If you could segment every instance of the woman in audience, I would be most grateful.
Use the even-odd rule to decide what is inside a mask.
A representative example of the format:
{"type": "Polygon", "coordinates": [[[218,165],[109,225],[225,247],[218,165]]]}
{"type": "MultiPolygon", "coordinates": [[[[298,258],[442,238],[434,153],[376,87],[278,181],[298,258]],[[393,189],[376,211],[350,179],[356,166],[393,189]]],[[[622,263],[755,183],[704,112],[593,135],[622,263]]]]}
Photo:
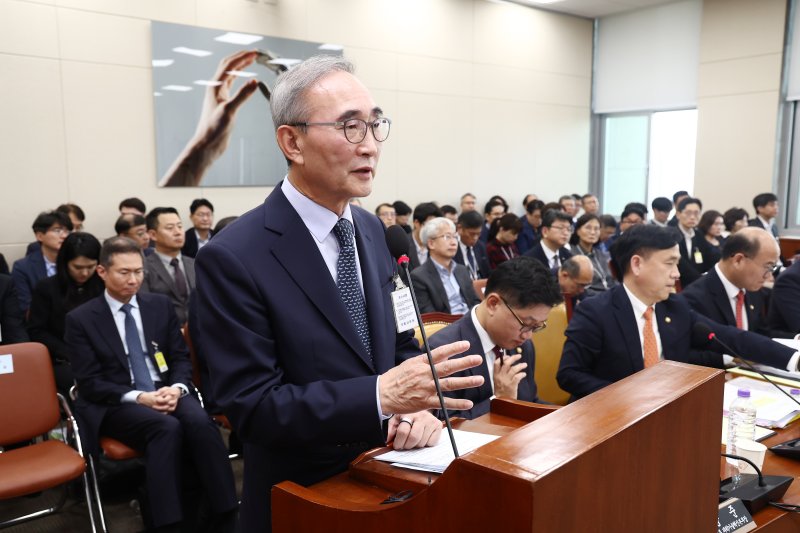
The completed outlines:
{"type": "Polygon", "coordinates": [[[710,245],[710,249],[712,253],[711,261],[714,265],[721,259],[721,249],[726,237],[721,236],[725,227],[723,215],[717,211],[713,210],[709,210],[704,212],[698,224],[698,229],[703,235],[706,240],[710,245]]]}
{"type": "Polygon", "coordinates": [[[601,230],[600,218],[593,214],[583,214],[576,222],[575,230],[570,237],[570,250],[573,255],[586,255],[592,262],[594,272],[592,282],[586,289],[586,293],[590,295],[604,291],[615,285],[616,281],[610,271],[609,264],[609,255],[599,247],[601,230]]]}
{"type": "Polygon", "coordinates": [[[722,236],[726,238],[741,229],[748,226],[749,222],[749,217],[747,211],[741,208],[735,208],[735,207],[727,210],[723,215],[723,219],[726,231],[722,232],[722,236]]]}
{"type": "Polygon", "coordinates": [[[521,255],[516,245],[516,241],[522,228],[522,223],[520,218],[513,214],[506,214],[499,218],[494,220],[489,230],[488,241],[486,247],[491,269],[494,269],[502,263],[512,258],[521,255]]]}
{"type": "Polygon", "coordinates": [[[95,237],[85,232],[70,233],[64,241],[58,253],[56,261],[56,275],[39,282],[33,290],[28,329],[31,340],[43,343],[49,350],[53,364],[57,388],[63,394],[67,394],[74,380],[69,364],[69,354],[64,338],[65,316],[71,310],[103,293],[105,286],[96,273],[101,245],[95,237]]]}

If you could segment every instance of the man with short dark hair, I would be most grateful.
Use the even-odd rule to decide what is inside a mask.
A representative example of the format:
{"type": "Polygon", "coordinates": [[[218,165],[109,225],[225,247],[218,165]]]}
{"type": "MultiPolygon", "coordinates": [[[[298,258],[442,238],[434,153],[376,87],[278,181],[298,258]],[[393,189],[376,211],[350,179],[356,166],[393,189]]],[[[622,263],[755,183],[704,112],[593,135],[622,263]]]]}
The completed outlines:
{"type": "Polygon", "coordinates": [[[23,315],[28,311],[32,298],[32,291],[39,281],[52,276],[56,274],[56,258],[62,243],[72,229],[72,223],[70,219],[64,212],[58,211],[42,212],[37,216],[32,226],[36,239],[40,246],[27,256],[14,262],[11,274],[14,281],[19,305],[23,315]]]}
{"type": "Polygon", "coordinates": [[[452,205],[447,204],[440,206],[440,210],[443,216],[444,217],[449,219],[455,224],[457,221],[458,215],[458,211],[452,205]]]}
{"type": "Polygon", "coordinates": [[[597,197],[590,193],[586,193],[588,194],[583,195],[581,203],[584,213],[589,214],[599,215],[599,201],[597,197]]]}
{"type": "Polygon", "coordinates": [[[431,219],[421,228],[420,237],[427,245],[429,258],[425,263],[411,272],[415,292],[419,308],[421,313],[436,312],[463,315],[480,301],[474,289],[468,268],[452,260],[458,248],[458,236],[455,225],[448,218],[440,217],[431,219]]]}
{"type": "Polygon", "coordinates": [[[544,328],[551,308],[562,301],[560,290],[547,269],[540,262],[528,257],[517,257],[500,264],[492,273],[487,282],[484,300],[462,318],[433,334],[430,339],[431,346],[436,347],[460,340],[470,341],[471,352],[484,353],[484,361],[479,365],[459,375],[481,375],[484,379],[482,387],[467,390],[444,393],[451,397],[471,399],[474,407],[467,411],[463,411],[458,415],[470,419],[486,414],[489,410],[491,398],[495,397],[538,402],[537,386],[534,379],[535,363],[535,349],[531,339],[533,333],[544,328]]]}
{"type": "Polygon", "coordinates": [[[676,214],[678,221],[677,229],[672,229],[679,238],[679,246],[681,257],[679,268],[682,288],[686,288],[714,265],[713,254],[710,243],[706,240],[704,236],[695,230],[699,222],[702,211],[702,203],[698,198],[684,197],[676,207],[676,214]]]}
{"type": "MultiPolygon", "coordinates": [[[[688,192],[684,190],[674,192],[672,202],[674,207],[677,208],[678,204],[685,198],[690,196],[688,192]]],[[[667,225],[671,227],[677,227],[678,223],[677,213],[668,221],[667,225]]]]}
{"type": "Polygon", "coordinates": [[[120,215],[132,214],[137,215],[144,216],[146,212],[146,207],[143,201],[135,197],[130,197],[132,198],[127,198],[121,201],[119,205],[119,209],[120,215]]]}
{"type": "Polygon", "coordinates": [[[150,211],[145,219],[150,239],[155,243],[155,252],[144,260],[145,276],[142,285],[142,292],[152,292],[167,295],[173,304],[180,323],[184,324],[188,319],[188,305],[189,297],[195,286],[194,259],[183,256],[181,252],[185,237],[181,221],[176,209],[171,207],[157,207],[150,211]]]}
{"type": "Polygon", "coordinates": [[[569,215],[570,219],[574,221],[576,213],[578,212],[578,208],[575,200],[572,195],[564,195],[559,198],[558,202],[562,207],[565,213],[569,215]]]}
{"type": "Polygon", "coordinates": [[[662,227],[666,227],[669,219],[669,214],[673,207],[672,201],[665,197],[657,197],[652,201],[651,206],[653,210],[653,218],[648,223],[662,227]]]}
{"type": "Polygon", "coordinates": [[[385,203],[381,203],[376,207],[375,212],[376,215],[387,228],[396,224],[396,213],[395,209],[391,204],[385,203]]]}
{"type": "Polygon", "coordinates": [[[401,200],[396,200],[392,205],[395,211],[395,223],[404,229],[408,235],[411,233],[412,229],[408,222],[412,214],[412,210],[410,206],[401,200]]]}
{"type": "Polygon", "coordinates": [[[161,295],[138,293],[144,276],[142,256],[138,244],[124,237],[111,237],[102,247],[97,272],[107,286],[104,294],[73,310],[66,317],[65,340],[70,349],[72,370],[77,382],[79,394],[76,405],[89,451],[97,453],[100,433],[115,438],[142,453],[145,459],[147,497],[155,531],[180,531],[183,514],[181,479],[185,452],[207,496],[213,514],[209,531],[234,532],[237,504],[233,474],[219,430],[194,397],[189,394],[192,372],[188,351],[180,331],[180,324],[168,299],[161,295]]]}
{"type": "Polygon", "coordinates": [[[538,260],[544,265],[550,269],[555,277],[560,267],[572,254],[566,247],[572,231],[572,217],[563,211],[550,210],[545,213],[542,223],[542,235],[541,240],[523,255],[532,257],[538,260]]]}
{"type": "Polygon", "coordinates": [[[557,376],[558,385],[578,399],[664,359],[720,367],[724,350],[719,343],[708,344],[708,340],[692,333],[696,323],[706,323],[725,344],[737,353],[745,354],[754,361],[795,372],[800,353],[757,334],[717,323],[693,311],[685,301],[673,295],[674,286],[679,276],[678,265],[680,258],[677,234],[669,229],[650,225],[640,225],[629,230],[619,237],[612,248],[612,258],[616,265],[621,284],[584,301],[576,308],[566,332],[566,339],[557,376]],[[705,350],[713,350],[713,357],[705,350]]]}
{"type": "Polygon", "coordinates": [[[146,257],[154,253],[154,249],[150,247],[150,236],[147,230],[146,221],[144,216],[132,214],[126,214],[119,217],[115,224],[115,231],[117,236],[126,237],[132,240],[138,244],[146,257]]]}
{"type": "Polygon", "coordinates": [[[774,238],[778,239],[778,230],[775,222],[779,210],[778,199],[776,195],[772,193],[763,193],[756,195],[753,199],[753,205],[757,216],[749,220],[749,226],[756,227],[760,227],[770,232],[774,238]]]}
{"type": "Polygon", "coordinates": [[[507,212],[508,206],[499,198],[489,199],[484,208],[484,224],[482,227],[480,239],[485,245],[488,241],[489,230],[493,221],[503,216],[507,212]]]}
{"type": "Polygon", "coordinates": [[[429,220],[435,218],[442,217],[442,213],[436,204],[432,202],[424,202],[419,204],[414,208],[413,215],[413,230],[409,237],[409,267],[412,270],[425,263],[428,258],[428,252],[426,244],[421,241],[420,234],[423,225],[429,220]]]}
{"type": "Polygon", "coordinates": [[[190,206],[190,217],[193,227],[186,230],[184,243],[181,253],[187,257],[194,258],[199,250],[206,244],[213,235],[212,229],[214,217],[214,208],[210,201],[203,198],[193,200],[190,206]]]}
{"type": "Polygon", "coordinates": [[[517,239],[516,244],[520,254],[524,254],[536,245],[540,237],[540,232],[542,221],[542,214],[545,204],[541,200],[535,199],[527,203],[525,209],[525,215],[521,217],[522,227],[517,239]]]}
{"type": "Polygon", "coordinates": [[[460,213],[456,228],[459,238],[459,244],[454,257],[455,262],[467,267],[473,280],[488,278],[491,271],[486,245],[479,239],[484,218],[475,210],[460,213]]]}
{"type": "Polygon", "coordinates": [[[679,297],[684,298],[695,311],[719,323],[762,334],[771,337],[782,337],[787,335],[771,331],[765,322],[766,309],[763,295],[760,291],[778,263],[779,251],[777,244],[769,233],[760,228],[744,228],[727,239],[722,248],[722,258],[715,266],[679,294],[679,297]]]}

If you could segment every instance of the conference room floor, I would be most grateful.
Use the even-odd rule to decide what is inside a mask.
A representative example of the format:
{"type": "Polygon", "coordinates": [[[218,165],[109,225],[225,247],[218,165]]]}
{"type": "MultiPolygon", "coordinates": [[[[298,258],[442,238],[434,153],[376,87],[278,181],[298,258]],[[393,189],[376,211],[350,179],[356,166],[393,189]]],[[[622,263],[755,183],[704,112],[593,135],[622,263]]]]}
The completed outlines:
{"type": "MultiPolygon", "coordinates": [[[[112,465],[117,471],[101,477],[101,493],[108,530],[117,533],[137,533],[145,530],[140,513],[137,497],[142,471],[136,464],[130,463],[126,465],[112,465]]],[[[70,489],[69,496],[63,508],[55,514],[2,530],[9,533],[57,533],[91,531],[91,527],[81,485],[76,485],[70,489]]],[[[41,495],[0,502],[0,521],[29,512],[34,512],[56,503],[61,496],[61,489],[44,491],[41,495]]],[[[237,494],[241,495],[243,459],[233,459],[232,464],[237,487],[237,494]]],[[[223,429],[222,432],[227,444],[228,432],[223,429]]]]}

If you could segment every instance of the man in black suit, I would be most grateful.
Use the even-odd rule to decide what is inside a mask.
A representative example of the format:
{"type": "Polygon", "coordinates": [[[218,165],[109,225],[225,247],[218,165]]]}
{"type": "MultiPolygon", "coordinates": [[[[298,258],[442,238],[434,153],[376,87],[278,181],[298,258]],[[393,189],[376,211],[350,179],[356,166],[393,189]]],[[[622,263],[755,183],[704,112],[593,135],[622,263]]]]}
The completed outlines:
{"type": "MultiPolygon", "coordinates": [[[[684,190],[674,192],[672,202],[675,207],[685,198],[690,196],[688,192],[684,190]]],[[[677,214],[675,214],[667,223],[668,226],[673,227],[677,227],[678,221],[677,214]]]]}
{"type": "Polygon", "coordinates": [[[753,204],[756,216],[749,220],[749,226],[762,228],[769,232],[776,240],[778,237],[778,230],[775,223],[779,210],[778,199],[776,195],[772,193],[763,193],[756,195],[753,199],[753,204]]]}
{"type": "Polygon", "coordinates": [[[484,211],[484,217],[485,221],[481,228],[480,241],[485,244],[488,242],[488,238],[489,230],[493,221],[505,215],[508,209],[507,205],[502,201],[496,198],[490,200],[485,204],[484,211]]]}
{"type": "Polygon", "coordinates": [[[144,275],[142,254],[137,244],[127,238],[113,237],[103,245],[97,270],[106,287],[104,294],[67,314],[65,338],[70,350],[72,367],[79,389],[78,408],[90,447],[94,451],[99,434],[109,435],[142,452],[145,458],[147,492],[154,526],[165,531],[178,531],[182,520],[181,491],[182,458],[187,454],[206,493],[214,516],[209,523],[211,531],[233,531],[237,506],[233,474],[219,430],[194,397],[188,395],[191,376],[191,364],[173,307],[166,297],[156,294],[138,294],[144,275]]]}
{"type": "Polygon", "coordinates": [[[793,337],[800,333],[800,261],[795,261],[792,265],[781,273],[776,279],[770,300],[768,316],[769,327],[773,330],[784,332],[781,336],[788,337],[793,337]]]}
{"type": "Polygon", "coordinates": [[[561,266],[572,254],[566,247],[572,231],[572,217],[565,212],[552,209],[546,212],[543,218],[541,230],[542,234],[541,241],[523,255],[536,259],[549,268],[555,277],[561,266]]]}
{"type": "Polygon", "coordinates": [[[702,211],[702,203],[698,198],[684,197],[676,206],[677,227],[673,230],[679,240],[679,247],[681,258],[679,265],[680,279],[682,287],[686,288],[714,265],[713,254],[710,244],[701,233],[696,230],[702,211]]]}
{"type": "Polygon", "coordinates": [[[779,252],[777,244],[771,235],[761,228],[745,228],[727,238],[722,250],[722,259],[711,269],[679,294],[679,298],[684,298],[695,311],[719,323],[759,333],[770,337],[785,336],[770,329],[767,324],[765,302],[761,290],[765,282],[778,263],[779,252]]]}
{"type": "Polygon", "coordinates": [[[414,209],[412,217],[413,230],[409,233],[408,238],[410,243],[408,257],[409,255],[409,268],[412,270],[420,266],[426,262],[428,258],[428,251],[426,245],[420,238],[420,233],[423,226],[429,220],[443,216],[437,205],[431,202],[425,202],[417,205],[414,209]]]}
{"type": "Polygon", "coordinates": [[[438,312],[453,314],[465,314],[481,301],[475,291],[467,267],[454,262],[453,258],[458,248],[458,237],[454,223],[447,218],[439,217],[426,222],[419,235],[428,248],[428,260],[421,266],[415,269],[411,273],[416,296],[421,313],[438,312]]]}
{"type": "Polygon", "coordinates": [[[143,252],[146,257],[154,253],[154,248],[150,248],[150,236],[147,229],[145,216],[134,214],[124,214],[119,217],[115,224],[115,231],[118,237],[126,237],[133,240],[138,243],[143,252]]]}
{"type": "Polygon", "coordinates": [[[459,244],[453,259],[457,263],[467,267],[472,279],[487,279],[491,271],[485,244],[479,240],[483,219],[477,211],[472,210],[460,213],[456,227],[459,238],[459,244]]]}
{"type": "Polygon", "coordinates": [[[6,274],[0,274],[0,345],[24,342],[28,342],[29,338],[25,328],[23,316],[16,296],[16,292],[12,278],[6,274]]]}
{"type": "Polygon", "coordinates": [[[693,334],[696,323],[706,323],[724,343],[738,353],[747,354],[755,362],[796,372],[800,353],[757,334],[717,323],[693,311],[685,301],[673,295],[674,285],[679,277],[678,264],[680,257],[676,234],[668,229],[642,224],[627,231],[612,246],[612,257],[621,270],[619,274],[622,283],[608,291],[587,299],[577,306],[566,332],[566,339],[557,376],[558,385],[578,399],[664,359],[688,363],[721,366],[723,349],[720,344],[693,334]],[[713,350],[713,357],[703,350],[713,350]]]}
{"type": "Polygon", "coordinates": [[[194,258],[199,250],[206,244],[213,235],[212,229],[214,217],[214,208],[210,201],[200,198],[193,201],[190,206],[190,218],[194,226],[186,230],[184,245],[181,251],[183,256],[194,258]]]}
{"type": "Polygon", "coordinates": [[[429,342],[433,348],[459,340],[470,341],[470,353],[481,353],[485,355],[482,364],[466,371],[459,375],[481,375],[484,379],[482,387],[446,393],[450,397],[467,398],[473,402],[473,408],[458,414],[469,419],[488,413],[491,398],[496,397],[515,399],[533,402],[538,401],[537,388],[534,380],[535,360],[535,349],[531,340],[532,334],[546,326],[546,320],[551,308],[562,300],[558,286],[548,270],[540,262],[528,257],[516,257],[499,265],[492,273],[487,282],[485,299],[467,315],[432,335],[429,342]]]}

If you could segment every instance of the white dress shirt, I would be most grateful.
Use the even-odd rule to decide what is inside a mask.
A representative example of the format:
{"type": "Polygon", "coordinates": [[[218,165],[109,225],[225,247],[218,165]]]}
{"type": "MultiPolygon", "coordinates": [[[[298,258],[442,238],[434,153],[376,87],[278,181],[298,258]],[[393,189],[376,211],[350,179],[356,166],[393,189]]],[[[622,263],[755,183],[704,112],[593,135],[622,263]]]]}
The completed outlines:
{"type": "MultiPolygon", "coordinates": [[[[485,362],[488,369],[489,381],[494,396],[494,390],[493,373],[496,356],[493,350],[496,345],[491,339],[488,333],[480,323],[477,317],[477,306],[472,309],[470,314],[473,325],[475,328],[481,343],[481,350],[484,355],[485,362]]],[[[475,347],[470,347],[474,349],[475,347]]]]}

